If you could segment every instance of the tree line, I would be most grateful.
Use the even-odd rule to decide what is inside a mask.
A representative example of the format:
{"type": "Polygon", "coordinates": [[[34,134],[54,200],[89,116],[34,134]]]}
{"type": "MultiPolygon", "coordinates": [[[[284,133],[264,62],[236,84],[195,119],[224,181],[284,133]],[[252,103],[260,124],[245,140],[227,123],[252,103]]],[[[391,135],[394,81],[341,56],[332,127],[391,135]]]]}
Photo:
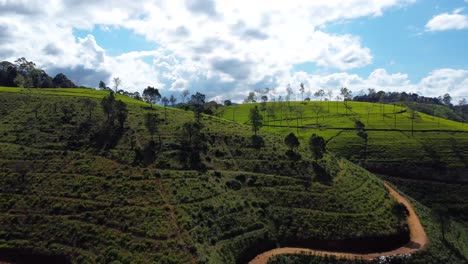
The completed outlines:
{"type": "Polygon", "coordinates": [[[75,88],[76,86],[65,74],[61,73],[58,74],[53,78],[47,74],[44,70],[37,68],[35,63],[22,57],[19,58],[13,63],[6,61],[0,62],[0,86],[30,88],[75,88]]]}

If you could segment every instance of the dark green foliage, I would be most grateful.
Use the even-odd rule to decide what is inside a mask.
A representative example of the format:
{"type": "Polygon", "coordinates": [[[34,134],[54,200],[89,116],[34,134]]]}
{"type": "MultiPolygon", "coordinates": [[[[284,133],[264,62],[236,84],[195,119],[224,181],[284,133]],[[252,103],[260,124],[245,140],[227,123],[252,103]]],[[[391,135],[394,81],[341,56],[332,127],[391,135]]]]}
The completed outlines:
{"type": "Polygon", "coordinates": [[[251,139],[252,147],[256,149],[259,149],[265,146],[265,142],[262,137],[257,135],[253,135],[252,137],[251,135],[251,139]]]}
{"type": "Polygon", "coordinates": [[[242,184],[237,180],[232,179],[232,180],[227,181],[226,184],[227,187],[234,190],[240,190],[242,188],[242,184]]]}
{"type": "Polygon", "coordinates": [[[64,74],[60,73],[53,79],[44,71],[36,68],[36,64],[34,62],[28,61],[23,57],[16,60],[14,64],[7,61],[0,62],[0,86],[8,86],[12,87],[15,86],[29,88],[72,88],[76,87],[74,83],[67,78],[64,74]]]}
{"type": "MultiPolygon", "coordinates": [[[[89,110],[80,96],[95,98],[109,96],[107,91],[82,91],[75,96],[46,91],[38,90],[30,93],[2,93],[0,97],[0,208],[0,247],[19,249],[30,247],[52,254],[63,254],[78,263],[246,263],[257,254],[276,246],[299,245],[323,239],[350,239],[358,237],[378,237],[382,242],[404,230],[404,224],[392,209],[394,204],[380,181],[374,176],[345,160],[327,153],[317,162],[312,161],[307,147],[295,147],[294,152],[302,157],[293,163],[282,155],[288,148],[276,134],[262,133],[263,147],[254,149],[249,127],[215,118],[203,118],[203,125],[195,120],[191,113],[167,108],[168,122],[158,122],[157,134],[163,139],[162,145],[154,142],[151,132],[146,126],[147,113],[153,114],[153,120],[161,116],[164,110],[158,107],[151,109],[143,103],[115,93],[113,102],[124,101],[128,114],[122,128],[116,116],[111,126],[104,108],[96,107],[89,119],[89,110]],[[62,123],[61,105],[73,106],[67,123],[62,123]]],[[[458,233],[450,231],[446,235],[448,241],[458,248],[463,248],[463,244],[455,244],[458,233]]],[[[456,263],[449,251],[444,258],[437,258],[442,263],[456,263]]],[[[428,255],[436,254],[431,247],[428,255]]],[[[357,138],[351,129],[352,138],[357,138]]],[[[451,222],[452,229],[457,225],[451,222]]]]}
{"type": "Polygon", "coordinates": [[[258,130],[262,127],[263,123],[263,117],[260,113],[258,107],[259,106],[256,106],[250,110],[249,119],[252,125],[252,131],[254,131],[254,134],[257,135],[258,130]]]}
{"type": "Polygon", "coordinates": [[[61,88],[74,88],[75,86],[75,85],[72,81],[67,78],[67,76],[62,73],[58,73],[52,80],[54,87],[61,88]]]}
{"type": "Polygon", "coordinates": [[[326,143],[324,139],[322,137],[315,134],[312,134],[309,140],[309,148],[311,152],[313,157],[316,161],[319,159],[321,159],[326,151],[326,143]]]}
{"type": "Polygon", "coordinates": [[[294,133],[291,132],[285,137],[284,142],[286,146],[288,146],[290,150],[294,150],[296,148],[300,145],[298,138],[296,137],[294,133]]]}
{"type": "Polygon", "coordinates": [[[143,92],[142,97],[144,101],[151,104],[151,108],[153,103],[154,104],[158,102],[161,98],[161,93],[160,95],[159,90],[153,87],[148,86],[148,87],[143,90],[143,92]]]}
{"type": "Polygon", "coordinates": [[[192,95],[190,100],[189,103],[191,107],[195,113],[195,116],[198,122],[200,121],[201,113],[203,112],[205,103],[205,95],[198,92],[196,94],[192,95]]]}
{"type": "Polygon", "coordinates": [[[147,129],[153,140],[154,140],[154,135],[158,134],[159,128],[159,124],[160,122],[157,114],[155,113],[146,113],[145,116],[145,126],[147,129]]]}

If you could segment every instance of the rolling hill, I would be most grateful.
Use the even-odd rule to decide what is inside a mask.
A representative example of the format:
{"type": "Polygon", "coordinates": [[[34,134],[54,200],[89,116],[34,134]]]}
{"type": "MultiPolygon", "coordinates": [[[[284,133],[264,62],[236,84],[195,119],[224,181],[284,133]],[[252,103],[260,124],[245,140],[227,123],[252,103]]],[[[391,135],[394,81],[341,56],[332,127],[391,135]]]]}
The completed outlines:
{"type": "MultiPolygon", "coordinates": [[[[252,138],[251,127],[221,118],[203,116],[200,123],[196,123],[192,112],[150,105],[117,94],[109,112],[100,107],[104,97],[109,101],[108,92],[85,89],[34,89],[0,88],[0,260],[11,261],[20,259],[27,262],[41,259],[45,262],[74,263],[245,263],[264,251],[278,246],[304,246],[362,252],[382,251],[396,247],[408,241],[408,232],[403,209],[390,196],[379,178],[345,159],[339,150],[341,134],[354,133],[354,124],[345,113],[332,119],[334,127],[351,129],[338,135],[338,130],[315,130],[329,140],[332,151],[316,162],[312,158],[305,140],[310,132],[305,128],[300,130],[301,146],[292,151],[283,143],[286,127],[264,129],[259,138],[252,138]],[[150,134],[146,125],[149,120],[157,124],[156,133],[150,134]]],[[[426,226],[435,241],[421,259],[426,259],[428,254],[435,260],[453,263],[464,259],[436,240],[440,232],[426,207],[419,205],[426,226]]],[[[457,130],[462,125],[441,119],[447,130],[457,130]]]]}
{"type": "MultiPolygon", "coordinates": [[[[328,141],[327,145],[330,150],[339,155],[360,164],[374,172],[407,178],[436,180],[448,182],[468,182],[468,147],[468,125],[453,121],[432,116],[396,105],[356,102],[351,101],[346,103],[340,102],[281,102],[267,103],[264,109],[260,103],[256,106],[263,108],[264,124],[263,130],[275,132],[285,135],[291,131],[296,132],[302,139],[308,139],[312,133],[320,134],[328,141]],[[355,127],[357,120],[364,124],[364,130],[367,135],[367,140],[357,136],[357,131],[355,127]]],[[[243,104],[221,108],[218,114],[224,118],[245,124],[249,123],[248,113],[254,104],[243,104]]]]}

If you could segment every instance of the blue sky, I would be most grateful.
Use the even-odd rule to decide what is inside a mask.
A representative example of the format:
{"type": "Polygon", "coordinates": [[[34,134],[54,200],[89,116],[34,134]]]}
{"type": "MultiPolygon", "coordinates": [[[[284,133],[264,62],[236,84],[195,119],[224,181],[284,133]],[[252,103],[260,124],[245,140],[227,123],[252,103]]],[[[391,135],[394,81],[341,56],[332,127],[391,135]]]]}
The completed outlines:
{"type": "Polygon", "coordinates": [[[468,0],[437,1],[433,0],[316,0],[267,1],[260,0],[254,4],[250,1],[192,0],[143,0],[136,3],[132,1],[73,1],[57,0],[51,9],[47,3],[39,4],[35,1],[18,1],[7,0],[0,3],[0,37],[9,40],[0,42],[0,60],[12,60],[23,56],[35,62],[50,73],[66,72],[78,84],[96,87],[100,79],[112,86],[112,78],[119,77],[123,80],[123,88],[130,91],[142,91],[147,85],[155,86],[166,94],[178,94],[184,89],[206,93],[208,98],[219,100],[229,99],[241,101],[251,90],[270,87],[270,97],[283,96],[289,83],[296,91],[302,82],[312,93],[318,89],[333,90],[336,96],[340,87],[346,86],[356,93],[371,87],[378,90],[415,92],[429,96],[438,96],[448,92],[456,99],[468,96],[468,50],[465,46],[468,41],[468,0]]]}

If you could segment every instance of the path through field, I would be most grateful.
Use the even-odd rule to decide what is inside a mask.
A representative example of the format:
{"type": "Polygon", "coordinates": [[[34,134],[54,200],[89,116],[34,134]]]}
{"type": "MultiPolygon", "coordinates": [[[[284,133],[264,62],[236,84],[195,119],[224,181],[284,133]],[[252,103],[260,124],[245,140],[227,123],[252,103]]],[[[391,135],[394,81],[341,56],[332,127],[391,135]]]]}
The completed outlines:
{"type": "Polygon", "coordinates": [[[249,262],[249,264],[266,264],[269,258],[276,255],[287,254],[308,254],[324,256],[325,255],[331,255],[342,258],[355,259],[359,258],[368,260],[383,256],[390,256],[411,254],[424,248],[427,244],[429,240],[419,219],[415,212],[413,207],[410,202],[387,184],[385,182],[385,186],[393,197],[399,202],[403,203],[407,208],[409,212],[409,216],[407,220],[410,232],[410,241],[405,245],[392,251],[384,252],[379,252],[364,254],[358,254],[342,252],[328,251],[324,251],[305,248],[296,248],[288,247],[275,249],[262,253],[249,262]]]}

